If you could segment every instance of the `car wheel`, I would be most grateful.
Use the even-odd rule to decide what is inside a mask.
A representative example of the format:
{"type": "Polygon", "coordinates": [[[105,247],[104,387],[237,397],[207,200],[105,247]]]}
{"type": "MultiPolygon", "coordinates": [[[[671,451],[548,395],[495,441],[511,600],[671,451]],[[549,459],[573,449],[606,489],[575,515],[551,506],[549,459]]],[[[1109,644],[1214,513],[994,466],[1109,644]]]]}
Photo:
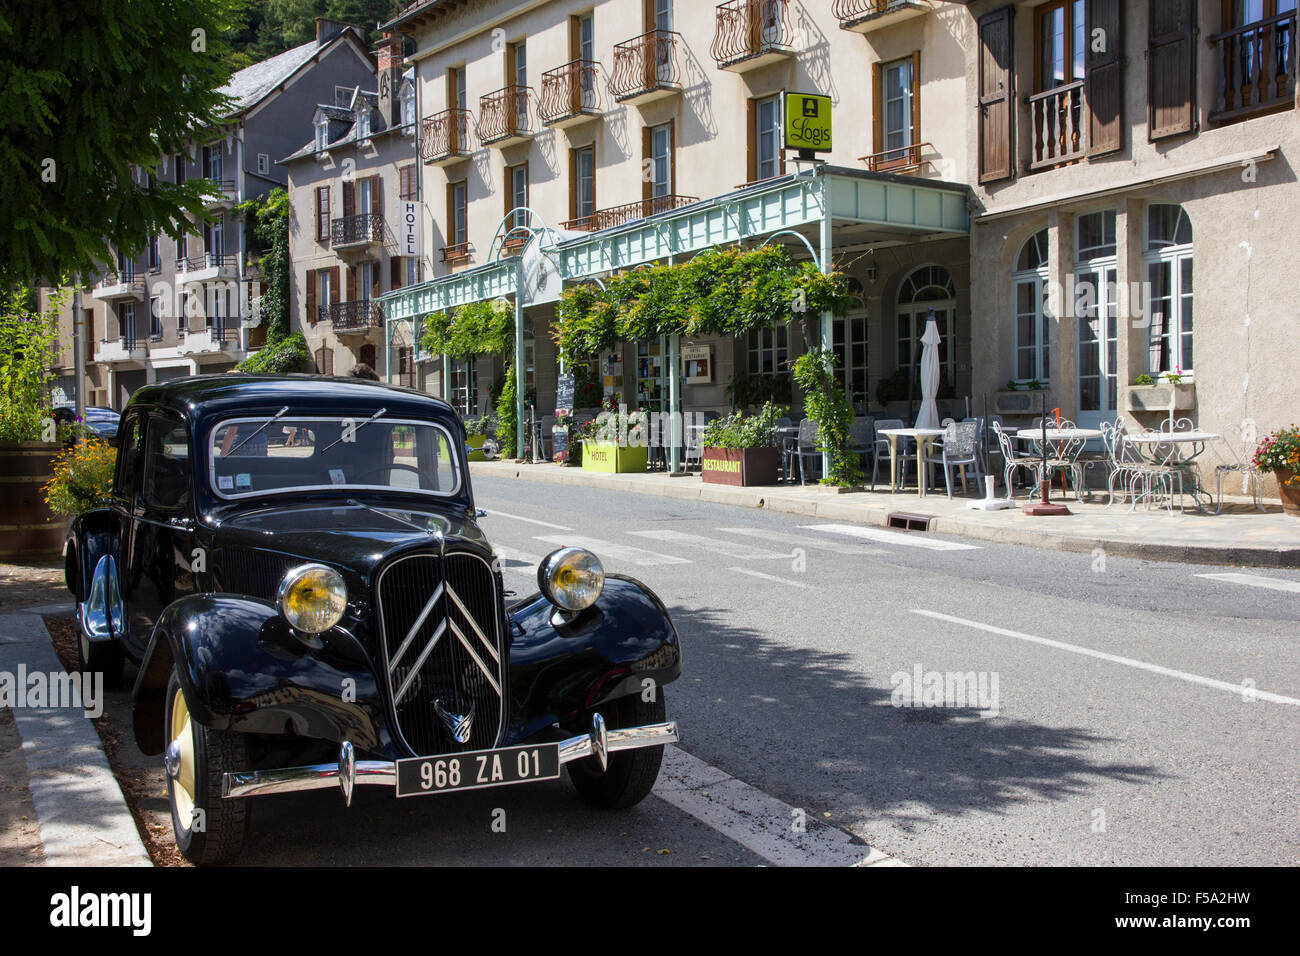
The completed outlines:
{"type": "Polygon", "coordinates": [[[77,645],[77,668],[80,673],[88,675],[95,673],[102,673],[105,687],[118,687],[121,682],[125,656],[122,648],[118,642],[114,640],[92,642],[87,634],[84,623],[84,601],[85,595],[79,583],[76,613],[77,645]]]}
{"type": "Polygon", "coordinates": [[[165,726],[169,734],[165,760],[168,795],[177,847],[186,858],[197,865],[209,865],[233,861],[241,851],[248,825],[248,803],[246,799],[223,799],[221,794],[223,773],[247,768],[247,747],[243,735],[207,728],[192,717],[175,669],[169,681],[166,699],[165,726]]]}
{"type": "MultiPolygon", "coordinates": [[[[635,805],[648,795],[657,779],[663,756],[663,745],[611,753],[603,773],[596,758],[590,757],[568,764],[569,776],[580,796],[593,805],[608,809],[624,809],[635,805]]],[[[658,688],[655,701],[647,702],[638,695],[621,698],[599,708],[609,730],[665,722],[666,710],[662,688],[658,688]]]]}

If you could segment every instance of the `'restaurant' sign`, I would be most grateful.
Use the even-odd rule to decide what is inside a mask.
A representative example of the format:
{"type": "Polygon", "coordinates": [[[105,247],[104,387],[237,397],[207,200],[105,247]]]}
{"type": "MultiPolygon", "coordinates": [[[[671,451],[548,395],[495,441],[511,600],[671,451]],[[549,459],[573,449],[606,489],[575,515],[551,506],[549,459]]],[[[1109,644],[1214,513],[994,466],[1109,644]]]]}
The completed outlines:
{"type": "Polygon", "coordinates": [[[830,96],[786,91],[784,95],[784,148],[808,151],[828,151],[832,150],[831,101],[830,96]]]}
{"type": "Polygon", "coordinates": [[[419,258],[421,254],[420,215],[422,203],[415,201],[402,201],[400,205],[399,237],[400,255],[419,258]]]}

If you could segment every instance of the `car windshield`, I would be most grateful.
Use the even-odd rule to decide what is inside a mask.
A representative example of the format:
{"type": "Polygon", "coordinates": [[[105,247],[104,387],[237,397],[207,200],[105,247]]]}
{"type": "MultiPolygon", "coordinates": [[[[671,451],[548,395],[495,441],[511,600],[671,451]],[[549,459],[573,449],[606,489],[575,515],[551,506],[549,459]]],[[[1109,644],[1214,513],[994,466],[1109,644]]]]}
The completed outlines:
{"type": "Polygon", "coordinates": [[[239,498],[286,492],[355,489],[373,489],[450,496],[459,490],[461,465],[447,430],[427,422],[373,418],[274,417],[266,416],[234,419],[221,422],[210,432],[209,481],[214,493],[223,498],[239,498]]]}

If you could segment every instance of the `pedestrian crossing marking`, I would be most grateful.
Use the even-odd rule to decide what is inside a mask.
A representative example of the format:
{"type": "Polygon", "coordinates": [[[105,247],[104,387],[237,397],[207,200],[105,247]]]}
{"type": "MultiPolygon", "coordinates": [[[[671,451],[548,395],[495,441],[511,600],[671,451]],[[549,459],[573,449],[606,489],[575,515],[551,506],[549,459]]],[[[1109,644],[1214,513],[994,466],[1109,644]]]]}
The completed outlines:
{"type": "Polygon", "coordinates": [[[1262,575],[1239,573],[1204,573],[1193,575],[1201,578],[1254,587],[1300,593],[1300,582],[1267,577],[1262,575]]]}
{"type": "Polygon", "coordinates": [[[607,540],[572,534],[561,535],[537,536],[538,540],[561,546],[581,547],[593,552],[599,559],[611,558],[642,566],[686,564],[692,563],[690,559],[672,555],[663,554],[632,546],[619,544],[607,540]]]}
{"type": "Polygon", "coordinates": [[[876,556],[888,554],[888,550],[860,545],[847,544],[832,540],[824,540],[808,536],[791,535],[783,532],[773,532],[756,528],[717,528],[717,532],[742,535],[764,539],[773,544],[780,546],[788,545],[792,547],[815,548],[845,555],[864,556],[876,556]]]}
{"type": "Polygon", "coordinates": [[[673,544],[697,547],[726,556],[746,560],[766,560],[790,558],[791,552],[781,552],[757,548],[753,545],[668,529],[654,529],[627,532],[632,535],[673,544]]]}
{"type": "Polygon", "coordinates": [[[981,550],[980,546],[931,538],[912,534],[856,525],[832,524],[810,526],[800,526],[804,529],[836,534],[842,534],[904,547],[912,547],[938,551],[981,550]]]}

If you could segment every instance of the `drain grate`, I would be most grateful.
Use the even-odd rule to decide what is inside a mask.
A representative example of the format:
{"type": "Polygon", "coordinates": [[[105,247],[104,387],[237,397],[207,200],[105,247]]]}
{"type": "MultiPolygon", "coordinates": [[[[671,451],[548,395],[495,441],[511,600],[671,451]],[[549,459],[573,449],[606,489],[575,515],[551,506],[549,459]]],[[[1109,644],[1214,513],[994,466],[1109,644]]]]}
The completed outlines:
{"type": "Polygon", "coordinates": [[[899,529],[907,531],[929,531],[936,516],[902,512],[896,512],[888,514],[886,526],[892,529],[899,529]]]}

